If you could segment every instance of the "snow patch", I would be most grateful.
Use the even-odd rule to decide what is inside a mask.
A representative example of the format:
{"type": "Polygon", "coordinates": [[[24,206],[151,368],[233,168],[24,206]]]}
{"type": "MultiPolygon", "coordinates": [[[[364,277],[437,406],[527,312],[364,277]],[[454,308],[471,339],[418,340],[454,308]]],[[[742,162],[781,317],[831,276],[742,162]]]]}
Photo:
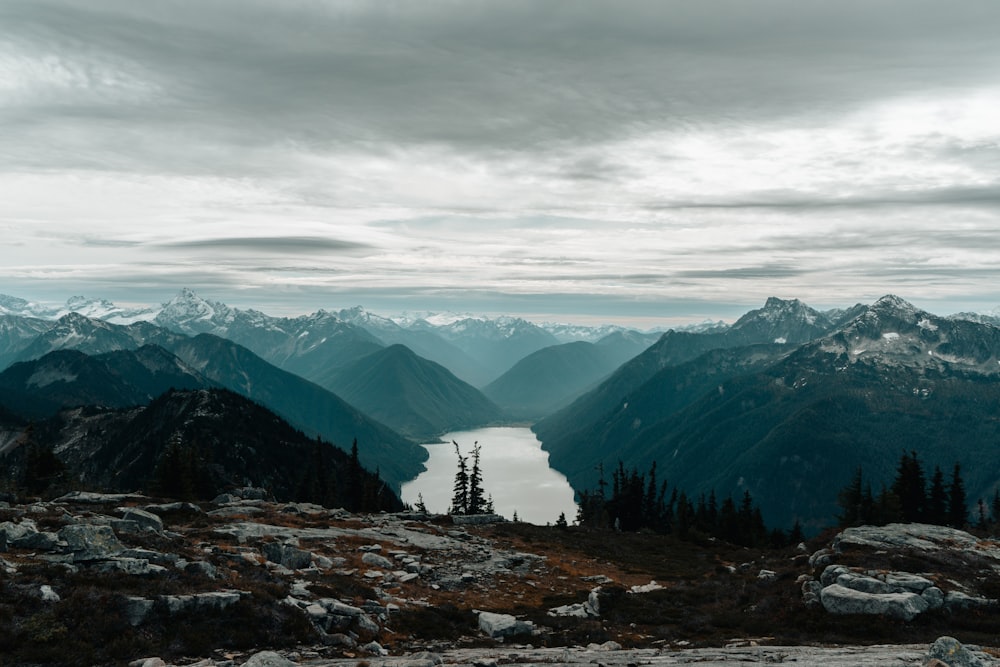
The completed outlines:
{"type": "Polygon", "coordinates": [[[787,339],[784,337],[779,337],[774,339],[774,343],[776,344],[783,345],[787,343],[787,339]]]}
{"type": "Polygon", "coordinates": [[[894,340],[899,339],[900,335],[896,332],[887,332],[882,334],[882,338],[886,340],[894,340]]]}
{"type": "Polygon", "coordinates": [[[917,322],[917,327],[930,331],[937,331],[939,327],[933,323],[927,318],[924,318],[917,322]]]}
{"type": "Polygon", "coordinates": [[[59,382],[73,382],[77,380],[78,375],[61,368],[44,367],[37,370],[26,382],[26,386],[41,388],[59,382]]]}

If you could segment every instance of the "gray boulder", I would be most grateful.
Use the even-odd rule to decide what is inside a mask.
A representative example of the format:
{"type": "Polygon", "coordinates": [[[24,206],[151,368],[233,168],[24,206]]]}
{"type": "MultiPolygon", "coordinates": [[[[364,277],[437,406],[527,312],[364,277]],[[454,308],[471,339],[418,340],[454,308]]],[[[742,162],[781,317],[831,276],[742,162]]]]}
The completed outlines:
{"type": "Polygon", "coordinates": [[[854,614],[881,615],[909,621],[929,608],[928,601],[916,593],[886,593],[882,594],[861,592],[838,584],[833,584],[822,589],[820,599],[827,612],[835,614],[854,614]]]}
{"type": "Polygon", "coordinates": [[[270,542],[262,545],[261,550],[267,560],[281,565],[292,570],[308,568],[312,562],[312,553],[289,544],[277,542],[270,542]]]}
{"type": "Polygon", "coordinates": [[[390,569],[394,567],[394,563],[385,557],[373,552],[365,552],[362,557],[362,562],[369,565],[386,569],[390,569]]]}
{"type": "Polygon", "coordinates": [[[158,533],[162,533],[164,527],[162,519],[158,516],[148,511],[136,508],[118,508],[123,512],[122,519],[126,521],[131,521],[137,524],[140,529],[152,531],[158,533]]]}
{"type": "Polygon", "coordinates": [[[67,549],[72,555],[74,561],[104,560],[115,556],[126,550],[119,541],[111,527],[103,525],[77,524],[66,526],[58,532],[59,538],[67,544],[67,549]]]}
{"type": "Polygon", "coordinates": [[[244,663],[244,667],[295,667],[296,663],[288,659],[273,651],[263,651],[253,655],[244,663]]]}
{"type": "Polygon", "coordinates": [[[480,612],[478,622],[480,630],[492,638],[498,638],[533,632],[534,628],[532,623],[528,621],[520,621],[511,615],[488,612],[480,612]]]}
{"type": "Polygon", "coordinates": [[[963,645],[957,640],[951,637],[944,636],[937,639],[931,646],[927,656],[928,660],[939,660],[951,667],[988,667],[995,663],[983,653],[973,651],[963,645]]]}

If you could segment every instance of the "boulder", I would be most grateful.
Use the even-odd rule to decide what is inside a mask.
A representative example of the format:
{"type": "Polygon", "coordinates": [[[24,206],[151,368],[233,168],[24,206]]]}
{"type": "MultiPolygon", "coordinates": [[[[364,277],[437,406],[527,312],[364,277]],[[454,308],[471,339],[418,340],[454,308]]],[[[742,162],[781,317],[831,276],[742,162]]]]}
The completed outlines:
{"type": "Polygon", "coordinates": [[[152,531],[158,533],[162,533],[164,525],[162,520],[159,516],[148,511],[136,508],[118,508],[123,512],[122,519],[126,521],[131,521],[137,524],[140,529],[152,531]]]}
{"type": "Polygon", "coordinates": [[[261,550],[267,560],[276,563],[293,570],[308,568],[312,562],[312,553],[289,544],[277,542],[270,542],[262,545],[261,550]]]}
{"type": "Polygon", "coordinates": [[[119,541],[110,526],[85,524],[68,525],[61,529],[58,534],[59,538],[66,542],[68,551],[72,554],[74,561],[83,561],[108,559],[124,551],[124,547],[119,541]]]}
{"type": "Polygon", "coordinates": [[[838,584],[833,584],[822,589],[820,599],[827,612],[837,614],[854,614],[881,615],[909,621],[929,608],[928,601],[916,593],[868,593],[848,588],[838,584]]]}
{"type": "Polygon", "coordinates": [[[318,600],[318,604],[322,605],[329,613],[341,616],[356,617],[364,613],[360,608],[348,605],[338,600],[330,598],[323,598],[318,600]]]}
{"type": "Polygon", "coordinates": [[[243,667],[295,667],[296,663],[288,659],[273,651],[263,651],[253,655],[244,663],[243,667]]]}
{"type": "Polygon", "coordinates": [[[973,651],[963,645],[957,640],[951,637],[944,636],[937,639],[931,646],[927,656],[928,660],[939,660],[950,667],[988,667],[994,663],[984,653],[973,651]]]}
{"type": "Polygon", "coordinates": [[[61,600],[60,596],[56,593],[50,585],[42,585],[40,588],[40,595],[41,599],[45,602],[58,602],[61,600]]]}
{"type": "Polygon", "coordinates": [[[480,630],[492,638],[497,638],[529,633],[533,631],[534,627],[532,623],[528,621],[520,621],[511,615],[488,612],[480,612],[478,622],[480,630]]]}
{"type": "Polygon", "coordinates": [[[362,562],[368,565],[385,569],[390,569],[394,567],[393,562],[383,556],[373,552],[365,552],[362,557],[362,562]]]}

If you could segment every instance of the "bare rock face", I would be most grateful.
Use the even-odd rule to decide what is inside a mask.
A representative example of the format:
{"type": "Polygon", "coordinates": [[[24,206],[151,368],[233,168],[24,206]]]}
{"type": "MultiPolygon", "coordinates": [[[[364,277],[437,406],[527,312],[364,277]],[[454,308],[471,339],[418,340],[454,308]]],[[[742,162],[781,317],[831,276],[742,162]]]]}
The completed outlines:
{"type": "Polygon", "coordinates": [[[945,636],[937,639],[931,646],[927,656],[928,660],[937,660],[949,667],[989,667],[995,663],[991,658],[981,651],[963,645],[954,638],[945,636]]]}
{"type": "Polygon", "coordinates": [[[824,609],[832,614],[860,614],[881,615],[909,621],[929,608],[927,601],[916,593],[871,593],[859,591],[837,584],[833,584],[822,589],[820,596],[824,609]]]}

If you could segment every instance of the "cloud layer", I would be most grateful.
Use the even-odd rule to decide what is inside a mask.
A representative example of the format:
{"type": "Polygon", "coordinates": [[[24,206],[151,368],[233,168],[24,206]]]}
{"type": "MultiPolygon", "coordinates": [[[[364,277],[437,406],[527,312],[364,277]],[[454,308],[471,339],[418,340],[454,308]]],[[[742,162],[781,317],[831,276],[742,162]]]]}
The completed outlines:
{"type": "Polygon", "coordinates": [[[806,3],[790,0],[690,2],[391,2],[251,1],[168,2],[13,0],[0,4],[0,282],[5,290],[36,298],[82,292],[136,299],[165,298],[183,284],[235,303],[265,298],[291,311],[361,302],[373,307],[463,308],[627,317],[630,304],[636,316],[721,313],[778,294],[835,306],[894,292],[946,311],[1000,304],[1000,126],[994,121],[1000,104],[1000,4],[978,0],[955,5],[919,0],[806,3]]]}

